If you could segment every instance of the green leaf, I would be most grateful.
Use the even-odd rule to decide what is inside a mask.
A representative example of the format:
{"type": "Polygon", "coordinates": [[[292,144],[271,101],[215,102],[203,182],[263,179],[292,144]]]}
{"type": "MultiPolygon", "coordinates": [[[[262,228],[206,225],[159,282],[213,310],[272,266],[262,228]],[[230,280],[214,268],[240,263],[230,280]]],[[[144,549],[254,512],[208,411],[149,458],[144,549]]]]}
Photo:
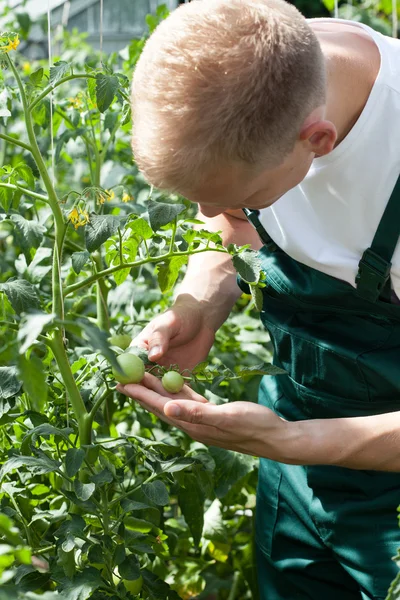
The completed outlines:
{"type": "Polygon", "coordinates": [[[14,192],[11,188],[0,187],[0,204],[6,213],[7,212],[9,211],[14,194],[14,192]]]}
{"type": "MultiPolygon", "coordinates": [[[[119,369],[119,364],[116,359],[116,356],[109,344],[108,339],[109,334],[87,321],[80,319],[77,324],[81,326],[85,337],[93,349],[102,353],[105,358],[109,361],[112,367],[119,369]]],[[[65,326],[68,330],[68,325],[65,326]]]]}
{"type": "Polygon", "coordinates": [[[166,292],[173,288],[179,275],[180,270],[183,265],[187,264],[188,260],[188,256],[177,256],[173,257],[169,260],[157,265],[157,272],[159,285],[162,292],[166,292]]]}
{"type": "Polygon", "coordinates": [[[34,312],[32,313],[28,313],[24,318],[18,332],[18,339],[21,345],[19,350],[20,354],[24,354],[28,349],[36,340],[46,326],[53,321],[55,315],[41,312],[34,312]]]}
{"type": "Polygon", "coordinates": [[[14,365],[9,367],[0,367],[0,399],[7,399],[12,397],[16,395],[20,390],[22,386],[22,382],[20,382],[17,373],[17,369],[14,365]]]}
{"type": "Polygon", "coordinates": [[[209,451],[216,464],[215,477],[215,495],[219,498],[223,498],[237,482],[254,469],[256,464],[255,459],[251,456],[215,447],[210,447],[209,451]]]}
{"type": "Polygon", "coordinates": [[[150,199],[147,204],[148,208],[149,218],[151,227],[155,232],[163,226],[168,224],[174,221],[177,216],[186,210],[186,206],[182,204],[172,204],[157,202],[150,199]]]}
{"type": "Polygon", "coordinates": [[[275,365],[267,363],[262,363],[262,364],[250,367],[240,368],[237,373],[240,377],[243,377],[259,375],[265,375],[274,376],[286,374],[288,373],[285,370],[275,365]]]}
{"type": "Polygon", "coordinates": [[[178,502],[183,515],[192,535],[195,546],[198,546],[200,542],[204,523],[204,496],[201,488],[199,485],[197,477],[192,473],[183,473],[182,475],[184,488],[181,484],[178,493],[178,502]]]}
{"type": "Polygon", "coordinates": [[[242,279],[248,283],[258,283],[260,278],[261,270],[261,261],[257,252],[250,250],[246,250],[232,257],[232,261],[235,268],[238,273],[242,279]]]}
{"type": "Polygon", "coordinates": [[[29,76],[29,80],[35,87],[40,85],[42,81],[44,73],[44,69],[41,67],[34,72],[29,76]]]}
{"type": "Polygon", "coordinates": [[[173,589],[172,591],[170,587],[167,583],[157,577],[159,576],[147,569],[142,569],[141,572],[144,582],[144,589],[149,593],[152,600],[181,600],[181,596],[179,596],[173,589]]]}
{"type": "Polygon", "coordinates": [[[86,524],[83,518],[78,515],[72,514],[68,520],[64,520],[58,529],[54,532],[54,537],[62,539],[66,539],[70,536],[76,537],[80,537],[85,536],[85,530],[86,524]]]}
{"type": "Polygon", "coordinates": [[[40,437],[51,436],[58,436],[63,439],[67,442],[69,442],[69,435],[74,431],[70,428],[66,428],[62,430],[53,426],[48,423],[42,423],[42,424],[28,431],[25,435],[22,441],[21,448],[22,453],[27,455],[31,453],[30,450],[31,445],[35,444],[36,440],[40,437]]]}
{"type": "Polygon", "coordinates": [[[118,229],[126,218],[112,215],[98,215],[95,213],[91,213],[89,222],[85,228],[85,237],[86,247],[89,252],[93,252],[99,248],[106,240],[117,233],[118,229]]]}
{"type": "Polygon", "coordinates": [[[70,71],[71,65],[70,63],[63,61],[57,61],[50,69],[50,84],[53,84],[57,82],[61,79],[70,71]]]}
{"type": "Polygon", "coordinates": [[[213,541],[226,542],[228,534],[224,520],[220,500],[215,499],[205,513],[204,518],[203,537],[213,541]]]}
{"type": "Polygon", "coordinates": [[[0,291],[5,292],[10,303],[17,314],[31,310],[40,308],[40,304],[36,288],[24,279],[9,279],[6,283],[0,284],[0,291]]]}
{"type": "Polygon", "coordinates": [[[81,467],[85,457],[85,451],[81,448],[68,448],[65,458],[66,471],[68,476],[72,478],[77,474],[81,467]]]}
{"type": "Polygon", "coordinates": [[[32,248],[38,248],[43,240],[43,235],[46,231],[45,227],[35,220],[28,220],[18,214],[12,214],[10,218],[19,234],[18,236],[18,240],[23,250],[29,250],[32,248]]]}
{"type": "Polygon", "coordinates": [[[23,354],[19,356],[19,370],[23,383],[24,390],[32,402],[33,409],[38,412],[42,412],[47,401],[48,389],[42,361],[36,356],[32,354],[28,361],[23,354]]]}
{"type": "Polygon", "coordinates": [[[72,581],[67,581],[63,587],[58,600],[88,600],[96,589],[103,585],[103,582],[99,571],[94,568],[86,568],[83,572],[79,573],[72,581]]]}
{"type": "Polygon", "coordinates": [[[57,141],[55,152],[55,162],[58,163],[60,159],[62,149],[65,144],[70,140],[74,140],[83,133],[86,131],[82,128],[75,129],[68,129],[63,132],[59,137],[57,141]]]}
{"type": "Polygon", "coordinates": [[[251,286],[250,288],[251,294],[254,304],[255,307],[257,311],[261,312],[263,308],[263,295],[262,291],[259,287],[255,286],[251,286]]]}
{"type": "Polygon", "coordinates": [[[139,578],[141,573],[140,572],[140,567],[137,558],[132,554],[125,558],[121,564],[119,564],[118,569],[120,575],[123,579],[130,580],[135,580],[139,578]]]}
{"type": "Polygon", "coordinates": [[[25,467],[30,471],[32,475],[40,475],[52,472],[59,469],[59,463],[51,459],[43,452],[38,456],[13,456],[3,464],[0,470],[0,481],[2,481],[5,476],[12,471],[21,467],[25,467]]]}
{"type": "Polygon", "coordinates": [[[31,167],[24,163],[21,163],[15,167],[15,170],[20,178],[24,180],[29,188],[34,188],[35,182],[33,172],[31,168],[31,167]]]}
{"type": "Polygon", "coordinates": [[[85,265],[88,261],[90,257],[90,256],[89,252],[85,250],[86,251],[77,252],[73,253],[71,257],[73,270],[74,270],[76,274],[79,274],[82,270],[85,265]]]}
{"type": "Polygon", "coordinates": [[[106,75],[102,73],[98,73],[96,76],[96,94],[97,106],[100,112],[103,113],[107,110],[112,103],[114,99],[116,93],[119,88],[119,80],[117,76],[113,75],[106,75]]]}
{"type": "Polygon", "coordinates": [[[139,218],[129,222],[126,227],[132,230],[132,234],[143,239],[147,240],[151,238],[153,234],[153,232],[151,228],[145,219],[139,218]]]}
{"type": "Polygon", "coordinates": [[[155,504],[160,506],[164,506],[168,505],[170,501],[167,486],[161,481],[157,480],[144,485],[143,485],[142,489],[145,495],[155,504]]]}
{"type": "Polygon", "coordinates": [[[76,479],[74,481],[74,490],[77,498],[85,502],[90,499],[93,494],[95,490],[95,483],[82,483],[80,480],[76,479]]]}

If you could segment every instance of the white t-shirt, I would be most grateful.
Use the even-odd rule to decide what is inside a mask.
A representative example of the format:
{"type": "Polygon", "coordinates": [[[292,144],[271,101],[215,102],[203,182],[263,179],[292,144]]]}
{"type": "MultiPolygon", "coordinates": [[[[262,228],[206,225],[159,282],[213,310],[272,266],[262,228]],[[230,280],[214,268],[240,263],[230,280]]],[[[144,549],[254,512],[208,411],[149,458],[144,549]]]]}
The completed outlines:
{"type": "MultiPolygon", "coordinates": [[[[366,25],[349,21],[329,19],[329,22],[341,22],[361,27],[369,33],[379,48],[381,56],[380,70],[367,102],[357,122],[343,141],[328,155],[315,159],[305,179],[271,206],[260,211],[260,220],[266,230],[279,247],[295,260],[354,285],[359,262],[364,250],[370,246],[393,188],[400,173],[400,40],[393,39],[376,32],[366,25]]],[[[392,260],[391,278],[395,293],[400,298],[400,244],[398,244],[392,260]]]]}

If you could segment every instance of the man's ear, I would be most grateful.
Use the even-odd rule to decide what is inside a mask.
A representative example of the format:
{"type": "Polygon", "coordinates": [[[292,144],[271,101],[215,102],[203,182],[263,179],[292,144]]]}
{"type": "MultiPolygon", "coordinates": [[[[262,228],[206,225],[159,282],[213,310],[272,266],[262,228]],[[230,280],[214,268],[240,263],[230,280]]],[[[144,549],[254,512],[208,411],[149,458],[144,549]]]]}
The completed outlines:
{"type": "Polygon", "coordinates": [[[299,138],[301,142],[307,144],[309,151],[313,153],[317,156],[323,156],[330,153],[334,148],[337,138],[337,130],[332,122],[325,120],[317,120],[309,124],[305,124],[301,130],[299,138]]]}

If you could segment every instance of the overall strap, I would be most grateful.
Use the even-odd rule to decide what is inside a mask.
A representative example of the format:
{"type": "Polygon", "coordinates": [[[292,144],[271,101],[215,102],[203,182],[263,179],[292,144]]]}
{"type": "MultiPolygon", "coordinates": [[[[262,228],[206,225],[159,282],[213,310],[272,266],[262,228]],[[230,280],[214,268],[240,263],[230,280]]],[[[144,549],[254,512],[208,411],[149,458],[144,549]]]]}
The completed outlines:
{"type": "Polygon", "coordinates": [[[389,300],[390,294],[390,276],[391,260],[400,236],[400,177],[399,177],[394,188],[381,219],[370,247],[365,250],[359,263],[358,273],[356,277],[356,283],[357,293],[362,297],[370,301],[375,302],[383,292],[385,299],[389,300]]]}
{"type": "Polygon", "coordinates": [[[272,250],[276,248],[276,245],[271,238],[262,225],[259,219],[259,210],[252,210],[245,208],[242,209],[248,220],[252,224],[258,235],[260,239],[263,244],[267,249],[272,250]]]}

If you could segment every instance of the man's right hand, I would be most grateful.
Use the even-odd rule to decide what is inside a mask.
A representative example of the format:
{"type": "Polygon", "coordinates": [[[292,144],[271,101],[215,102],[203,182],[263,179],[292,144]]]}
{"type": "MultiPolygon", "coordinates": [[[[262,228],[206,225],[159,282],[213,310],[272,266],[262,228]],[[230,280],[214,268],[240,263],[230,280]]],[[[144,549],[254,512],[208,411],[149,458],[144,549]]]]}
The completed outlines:
{"type": "Polygon", "coordinates": [[[175,304],[166,312],[154,318],[133,341],[131,345],[143,347],[148,350],[150,360],[167,367],[173,364],[178,364],[181,370],[186,368],[191,369],[200,362],[206,359],[215,338],[215,330],[206,322],[208,321],[206,313],[207,305],[196,300],[188,294],[181,294],[175,304]]]}

